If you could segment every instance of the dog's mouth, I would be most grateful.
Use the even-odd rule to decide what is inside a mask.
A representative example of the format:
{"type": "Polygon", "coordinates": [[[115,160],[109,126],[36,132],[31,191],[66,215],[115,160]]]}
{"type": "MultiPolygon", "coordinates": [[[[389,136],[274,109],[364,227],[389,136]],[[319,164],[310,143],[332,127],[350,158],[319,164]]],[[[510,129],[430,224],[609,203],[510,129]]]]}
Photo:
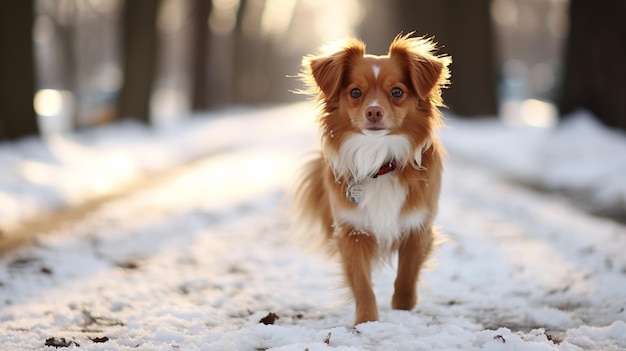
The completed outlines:
{"type": "Polygon", "coordinates": [[[388,134],[389,133],[389,129],[384,128],[380,127],[369,127],[371,128],[366,128],[362,130],[362,134],[372,136],[383,136],[388,134]]]}
{"type": "Polygon", "coordinates": [[[365,121],[361,126],[361,133],[365,135],[387,135],[390,131],[387,124],[383,119],[379,121],[365,121]]]}

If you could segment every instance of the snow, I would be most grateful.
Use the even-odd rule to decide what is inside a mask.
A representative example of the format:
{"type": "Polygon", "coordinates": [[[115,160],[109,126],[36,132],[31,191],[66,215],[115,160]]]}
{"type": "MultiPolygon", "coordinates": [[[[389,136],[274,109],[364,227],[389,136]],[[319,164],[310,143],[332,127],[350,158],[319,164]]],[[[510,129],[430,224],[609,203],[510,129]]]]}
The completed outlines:
{"type": "Polygon", "coordinates": [[[5,237],[25,223],[34,223],[44,214],[106,197],[100,206],[74,219],[53,223],[30,245],[13,249],[0,256],[0,341],[6,350],[49,350],[45,340],[74,342],[68,349],[93,350],[559,350],[626,350],[626,226],[610,219],[591,215],[585,210],[594,207],[624,210],[626,195],[626,138],[623,133],[605,129],[581,111],[559,127],[547,129],[507,125],[495,119],[465,120],[450,117],[441,137],[450,154],[446,167],[438,224],[446,239],[436,250],[431,268],[421,276],[420,301],[413,311],[394,311],[389,306],[394,276],[393,267],[382,267],[374,276],[381,321],[352,327],[353,308],[341,286],[337,263],[297,245],[289,228],[289,204],[284,194],[306,151],[316,146],[316,128],[310,103],[251,110],[232,110],[207,116],[198,116],[174,126],[152,130],[130,123],[71,134],[0,144],[0,221],[5,237]],[[258,321],[273,312],[280,318],[268,326],[258,321]]]}
{"type": "Polygon", "coordinates": [[[564,191],[581,198],[588,202],[586,206],[601,211],[626,212],[626,134],[622,131],[606,129],[586,111],[580,110],[568,116],[558,128],[508,127],[491,119],[477,121],[455,120],[444,134],[446,147],[461,157],[505,173],[509,177],[541,188],[564,191]]]}

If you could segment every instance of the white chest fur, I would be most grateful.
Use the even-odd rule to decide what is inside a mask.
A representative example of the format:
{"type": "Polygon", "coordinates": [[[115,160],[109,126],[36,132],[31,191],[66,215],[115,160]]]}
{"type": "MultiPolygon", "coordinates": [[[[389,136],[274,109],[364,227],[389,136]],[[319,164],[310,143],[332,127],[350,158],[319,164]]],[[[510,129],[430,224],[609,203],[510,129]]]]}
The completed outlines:
{"type": "Polygon", "coordinates": [[[374,179],[366,179],[362,184],[364,189],[362,201],[353,209],[340,208],[335,210],[335,220],[339,226],[347,224],[352,226],[356,229],[355,234],[368,234],[376,237],[380,250],[385,252],[390,250],[393,243],[398,241],[407,231],[421,227],[426,217],[426,210],[419,209],[411,212],[401,213],[407,194],[407,187],[399,182],[398,178],[393,174],[387,174],[374,179]]]}
{"type": "Polygon", "coordinates": [[[329,151],[325,153],[329,158],[330,164],[337,178],[344,177],[349,177],[358,181],[362,180],[369,177],[378,170],[384,162],[394,159],[401,163],[410,157],[411,148],[411,144],[405,136],[399,135],[374,135],[354,134],[342,143],[338,153],[329,151]]]}
{"type": "Polygon", "coordinates": [[[418,209],[408,212],[402,210],[408,194],[408,187],[400,181],[395,172],[391,172],[375,178],[371,177],[372,173],[377,171],[383,163],[393,158],[401,162],[410,162],[421,163],[421,149],[414,155],[409,142],[406,137],[397,135],[377,136],[354,135],[345,142],[340,149],[338,154],[330,155],[329,160],[337,178],[345,180],[350,179],[362,186],[362,197],[353,209],[342,208],[334,208],[335,223],[339,228],[347,224],[355,227],[355,234],[368,234],[376,237],[380,250],[384,252],[389,251],[394,242],[396,242],[408,231],[422,226],[427,216],[426,209],[418,209]]]}

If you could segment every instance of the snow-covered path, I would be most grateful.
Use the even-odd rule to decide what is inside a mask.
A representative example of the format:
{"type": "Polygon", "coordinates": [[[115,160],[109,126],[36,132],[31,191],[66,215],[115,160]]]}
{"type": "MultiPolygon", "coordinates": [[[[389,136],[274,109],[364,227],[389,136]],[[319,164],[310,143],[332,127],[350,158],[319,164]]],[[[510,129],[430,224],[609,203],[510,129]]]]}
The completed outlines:
{"type": "Polygon", "coordinates": [[[559,197],[533,192],[507,180],[501,172],[471,162],[453,147],[446,169],[438,223],[448,239],[435,252],[436,265],[423,275],[418,306],[410,312],[392,310],[389,306],[394,271],[383,267],[375,276],[381,321],[351,328],[353,310],[338,287],[339,276],[334,263],[295,244],[288,228],[288,205],[283,196],[302,153],[314,144],[312,124],[285,122],[294,116],[265,116],[261,125],[243,123],[253,130],[272,125],[256,136],[246,130],[244,141],[189,166],[168,179],[112,201],[78,221],[59,226],[53,234],[40,237],[34,246],[14,250],[0,257],[0,343],[5,350],[50,350],[45,344],[64,345],[82,350],[517,350],[626,350],[626,227],[606,219],[592,217],[559,197]],[[271,326],[258,322],[272,312],[279,317],[271,326]]]}

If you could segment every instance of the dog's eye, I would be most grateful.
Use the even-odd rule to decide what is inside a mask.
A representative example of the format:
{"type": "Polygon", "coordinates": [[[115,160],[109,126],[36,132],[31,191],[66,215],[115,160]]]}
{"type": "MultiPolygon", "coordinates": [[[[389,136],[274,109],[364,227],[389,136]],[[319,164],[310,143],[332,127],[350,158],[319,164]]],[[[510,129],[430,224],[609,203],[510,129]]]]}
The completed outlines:
{"type": "Polygon", "coordinates": [[[390,92],[390,96],[394,98],[401,98],[404,93],[402,89],[398,87],[393,87],[390,92]]]}
{"type": "Polygon", "coordinates": [[[361,89],[355,88],[350,91],[350,96],[355,99],[358,98],[360,98],[362,95],[361,89]]]}

